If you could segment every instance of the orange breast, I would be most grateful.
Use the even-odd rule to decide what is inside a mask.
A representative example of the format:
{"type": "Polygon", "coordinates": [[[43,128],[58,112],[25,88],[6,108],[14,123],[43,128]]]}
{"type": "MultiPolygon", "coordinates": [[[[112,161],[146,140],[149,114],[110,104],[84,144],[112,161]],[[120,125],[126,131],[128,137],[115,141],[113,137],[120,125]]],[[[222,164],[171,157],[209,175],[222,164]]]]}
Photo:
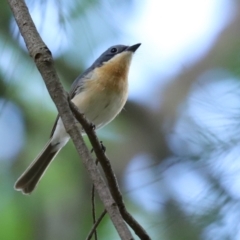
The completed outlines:
{"type": "Polygon", "coordinates": [[[126,53],[119,54],[109,61],[105,63],[100,67],[96,68],[93,73],[91,81],[86,82],[87,87],[94,88],[98,91],[105,91],[119,93],[123,93],[127,92],[128,84],[128,77],[129,67],[131,59],[131,53],[126,52],[126,53]]]}

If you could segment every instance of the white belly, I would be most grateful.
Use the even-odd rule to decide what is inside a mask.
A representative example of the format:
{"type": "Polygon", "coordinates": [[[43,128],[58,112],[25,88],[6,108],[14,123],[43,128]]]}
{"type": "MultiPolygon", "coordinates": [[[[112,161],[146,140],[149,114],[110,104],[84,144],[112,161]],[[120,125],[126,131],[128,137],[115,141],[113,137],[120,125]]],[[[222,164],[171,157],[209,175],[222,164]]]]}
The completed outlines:
{"type": "Polygon", "coordinates": [[[91,122],[98,128],[102,127],[114,119],[116,116],[122,109],[127,99],[127,95],[125,96],[120,95],[115,93],[107,94],[102,92],[98,93],[91,97],[91,93],[90,95],[89,92],[84,92],[79,94],[75,97],[72,100],[82,113],[84,113],[87,119],[91,122]]]}
{"type": "MultiPolygon", "coordinates": [[[[127,99],[127,94],[119,96],[115,93],[109,94],[105,94],[102,92],[98,93],[93,96],[88,92],[81,92],[72,99],[72,102],[79,108],[80,112],[84,114],[89,121],[95,125],[96,129],[98,129],[104,126],[108,123],[113,120],[122,109],[127,99]]],[[[69,135],[66,132],[61,119],[59,119],[54,133],[52,139],[52,143],[58,143],[62,147],[66,144],[69,139],[69,135]]]]}

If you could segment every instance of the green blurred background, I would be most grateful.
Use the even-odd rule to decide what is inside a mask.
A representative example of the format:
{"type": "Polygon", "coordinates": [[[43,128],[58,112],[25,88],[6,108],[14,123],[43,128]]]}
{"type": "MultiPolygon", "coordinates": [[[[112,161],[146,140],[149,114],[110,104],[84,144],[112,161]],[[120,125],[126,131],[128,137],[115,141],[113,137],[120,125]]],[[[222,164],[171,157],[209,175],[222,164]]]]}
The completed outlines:
{"type": "MultiPolygon", "coordinates": [[[[69,89],[74,79],[85,69],[108,47],[115,44],[124,44],[129,45],[141,42],[141,46],[134,56],[129,79],[129,100],[121,114],[110,124],[98,132],[98,136],[104,143],[123,192],[127,208],[143,226],[153,239],[176,240],[193,240],[197,239],[210,240],[240,240],[240,160],[239,156],[240,82],[240,2],[236,0],[204,0],[200,1],[178,0],[123,1],[71,0],[67,1],[59,0],[28,0],[27,4],[41,36],[52,52],[60,78],[65,88],[69,89]]],[[[0,10],[0,205],[0,239],[44,239],[48,240],[85,239],[92,225],[90,200],[91,196],[91,183],[71,142],[59,154],[34,192],[29,197],[13,190],[14,182],[27,166],[36,156],[47,141],[57,113],[42,80],[27,51],[12,17],[7,1],[2,0],[0,10]]],[[[98,228],[99,239],[110,240],[119,238],[107,216],[98,228]]],[[[97,197],[97,214],[101,213],[103,208],[97,197]]],[[[87,145],[91,148],[86,137],[87,145]]]]}

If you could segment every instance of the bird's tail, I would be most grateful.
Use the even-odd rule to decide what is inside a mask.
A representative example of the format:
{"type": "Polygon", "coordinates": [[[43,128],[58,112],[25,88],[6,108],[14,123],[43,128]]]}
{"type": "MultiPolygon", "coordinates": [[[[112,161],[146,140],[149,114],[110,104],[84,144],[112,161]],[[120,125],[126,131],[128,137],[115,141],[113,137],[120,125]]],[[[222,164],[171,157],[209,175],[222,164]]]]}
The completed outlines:
{"type": "Polygon", "coordinates": [[[42,151],[30,165],[25,171],[19,178],[16,182],[15,185],[15,189],[21,191],[25,194],[30,194],[34,189],[45,172],[47,168],[57,154],[61,149],[63,146],[57,144],[53,144],[50,140],[46,145],[42,151]]]}

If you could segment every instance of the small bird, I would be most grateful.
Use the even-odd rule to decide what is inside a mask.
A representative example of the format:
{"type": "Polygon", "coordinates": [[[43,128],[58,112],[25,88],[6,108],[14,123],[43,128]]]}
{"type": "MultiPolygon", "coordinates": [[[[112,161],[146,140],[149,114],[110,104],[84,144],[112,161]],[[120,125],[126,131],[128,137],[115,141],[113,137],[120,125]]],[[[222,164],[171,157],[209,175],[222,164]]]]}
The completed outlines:
{"type": "MultiPolygon", "coordinates": [[[[130,46],[120,45],[116,45],[109,48],[85,71],[80,75],[76,79],[71,86],[70,95],[71,100],[93,125],[98,129],[104,126],[110,122],[120,113],[126,102],[128,95],[128,74],[133,54],[138,49],[141,43],[130,46]]],[[[15,183],[15,189],[21,191],[25,194],[29,194],[33,191],[49,165],[62,148],[66,145],[70,137],[65,130],[63,123],[60,117],[58,116],[51,132],[50,139],[40,153],[15,183]]]]}

